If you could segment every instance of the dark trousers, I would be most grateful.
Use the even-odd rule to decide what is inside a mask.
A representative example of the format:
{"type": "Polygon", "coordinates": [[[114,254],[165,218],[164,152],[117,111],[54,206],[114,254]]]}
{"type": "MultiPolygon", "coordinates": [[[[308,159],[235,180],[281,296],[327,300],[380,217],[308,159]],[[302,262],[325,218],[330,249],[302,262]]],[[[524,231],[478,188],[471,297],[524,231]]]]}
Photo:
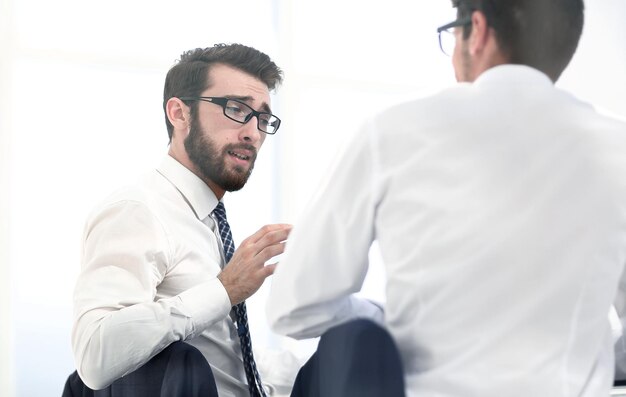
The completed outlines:
{"type": "Polygon", "coordinates": [[[184,342],[174,342],[139,369],[117,380],[107,388],[95,391],[88,388],[81,380],[76,372],[72,373],[66,382],[63,392],[62,397],[218,397],[214,378],[210,366],[200,351],[194,347],[184,342]]]}
{"type": "Polygon", "coordinates": [[[340,325],[329,330],[321,336],[317,350],[301,369],[297,376],[291,396],[299,397],[404,397],[404,378],[399,353],[391,336],[386,330],[369,320],[360,319],[340,325]]]}

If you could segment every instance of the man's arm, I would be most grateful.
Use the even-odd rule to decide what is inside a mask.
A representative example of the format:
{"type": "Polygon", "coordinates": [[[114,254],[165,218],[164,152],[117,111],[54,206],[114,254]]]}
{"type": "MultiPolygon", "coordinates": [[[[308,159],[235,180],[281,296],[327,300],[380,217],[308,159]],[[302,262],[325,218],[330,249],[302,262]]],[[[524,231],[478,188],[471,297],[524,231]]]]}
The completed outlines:
{"type": "Polygon", "coordinates": [[[368,269],[368,252],[374,237],[375,213],[380,194],[378,182],[378,160],[374,149],[373,135],[369,129],[365,129],[350,143],[323,187],[296,224],[288,241],[286,251],[275,272],[267,305],[267,314],[270,325],[276,332],[296,338],[317,337],[331,327],[358,317],[366,317],[382,321],[382,310],[378,306],[353,294],[360,290],[368,269]]]}
{"type": "Polygon", "coordinates": [[[174,341],[187,339],[198,334],[210,325],[228,315],[231,307],[227,293],[218,279],[213,277],[174,297],[155,301],[156,287],[163,279],[173,254],[165,231],[155,216],[141,202],[125,201],[107,206],[96,213],[87,224],[85,232],[81,274],[77,282],[74,297],[75,308],[72,341],[76,365],[82,380],[92,389],[102,389],[120,377],[135,370],[174,341]]]}

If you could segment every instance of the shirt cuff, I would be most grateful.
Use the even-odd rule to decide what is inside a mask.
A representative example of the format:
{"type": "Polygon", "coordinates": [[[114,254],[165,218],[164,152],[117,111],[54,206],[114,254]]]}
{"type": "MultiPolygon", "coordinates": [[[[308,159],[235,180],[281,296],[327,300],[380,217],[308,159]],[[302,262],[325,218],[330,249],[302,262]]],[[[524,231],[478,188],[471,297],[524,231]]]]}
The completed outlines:
{"type": "Polygon", "coordinates": [[[182,310],[190,316],[193,326],[191,338],[200,334],[208,327],[214,323],[223,319],[230,314],[231,306],[230,300],[227,293],[220,280],[216,278],[215,279],[202,283],[179,294],[182,304],[182,310]]]}
{"type": "Polygon", "coordinates": [[[352,309],[355,317],[360,318],[364,318],[372,320],[380,325],[384,326],[384,308],[381,304],[369,299],[359,297],[352,295],[351,298],[352,309]]]}

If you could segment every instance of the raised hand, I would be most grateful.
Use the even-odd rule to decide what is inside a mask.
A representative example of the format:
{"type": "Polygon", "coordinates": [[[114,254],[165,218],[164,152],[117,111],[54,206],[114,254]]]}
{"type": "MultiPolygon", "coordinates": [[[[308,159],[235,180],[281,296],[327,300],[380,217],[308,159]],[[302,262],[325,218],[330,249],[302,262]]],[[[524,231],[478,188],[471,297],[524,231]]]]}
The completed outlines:
{"type": "Polygon", "coordinates": [[[292,228],[290,224],[270,224],[263,227],[241,243],[231,259],[218,276],[228,294],[232,305],[242,302],[258,290],[266,278],[275,272],[276,263],[265,265],[266,261],[284,252],[286,240],[292,228]]]}

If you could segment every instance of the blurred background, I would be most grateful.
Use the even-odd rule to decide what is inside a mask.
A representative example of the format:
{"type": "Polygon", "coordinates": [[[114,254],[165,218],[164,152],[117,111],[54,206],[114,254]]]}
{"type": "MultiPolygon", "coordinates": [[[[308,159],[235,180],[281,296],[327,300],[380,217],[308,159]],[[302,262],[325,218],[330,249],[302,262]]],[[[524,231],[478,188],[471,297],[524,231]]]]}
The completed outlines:
{"type": "MultiPolygon", "coordinates": [[[[66,378],[74,369],[70,346],[73,287],[78,274],[81,233],[87,214],[95,204],[113,190],[158,165],[168,148],[162,108],[162,91],[165,74],[183,51],[222,42],[240,42],[267,52],[285,72],[285,82],[273,98],[273,111],[284,120],[280,132],[266,141],[249,184],[241,191],[227,196],[229,218],[236,241],[241,241],[265,223],[282,222],[294,223],[343,144],[364,119],[398,101],[430,94],[455,82],[450,60],[438,50],[436,27],[455,19],[449,1],[363,0],[274,0],[204,1],[116,0],[100,2],[85,0],[0,0],[0,396],[59,396],[66,378]]],[[[587,18],[579,50],[558,85],[609,113],[626,118],[626,2],[622,0],[587,0],[587,18]]],[[[264,309],[268,283],[248,303],[255,344],[287,348],[304,357],[315,347],[315,341],[298,342],[274,335],[266,326],[264,309]]],[[[361,294],[383,301],[383,271],[373,246],[371,269],[361,294]]]]}

